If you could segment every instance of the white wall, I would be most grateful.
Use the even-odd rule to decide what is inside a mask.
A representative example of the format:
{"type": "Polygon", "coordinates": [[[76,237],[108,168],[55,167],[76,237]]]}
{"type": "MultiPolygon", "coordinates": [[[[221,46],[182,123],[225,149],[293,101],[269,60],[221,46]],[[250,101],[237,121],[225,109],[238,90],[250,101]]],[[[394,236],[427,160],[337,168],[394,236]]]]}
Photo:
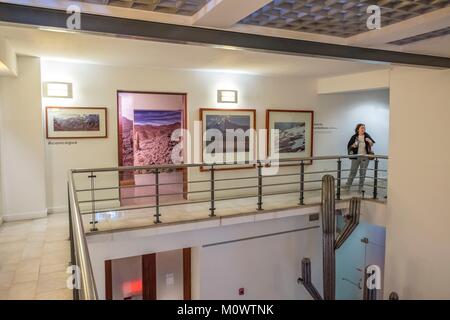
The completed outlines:
{"type": "Polygon", "coordinates": [[[301,275],[300,267],[302,258],[307,257],[311,258],[313,282],[317,289],[322,293],[322,277],[320,264],[322,260],[320,247],[321,243],[321,236],[317,229],[313,229],[258,238],[200,248],[200,299],[211,300],[267,300],[279,299],[288,300],[308,300],[312,299],[302,286],[296,282],[301,275]],[[240,287],[245,289],[245,295],[239,295],[240,287]]]}
{"type": "Polygon", "coordinates": [[[385,275],[386,296],[392,291],[398,292],[401,299],[448,299],[450,295],[450,258],[449,254],[450,236],[449,228],[450,224],[449,192],[450,188],[450,152],[448,138],[448,125],[450,118],[450,70],[428,70],[415,68],[397,67],[392,71],[390,96],[391,108],[391,119],[388,202],[386,276],[385,275]]]}
{"type": "MultiPolygon", "coordinates": [[[[3,194],[3,185],[2,180],[3,182],[2,175],[2,164],[1,166],[2,160],[2,156],[1,158],[2,150],[2,127],[0,124],[0,222],[0,226],[3,222],[4,205],[3,194]]],[[[2,99],[3,93],[3,86],[1,80],[0,81],[0,123],[3,123],[2,118],[2,111],[1,113],[2,107],[2,103],[3,103],[2,99]]]]}
{"type": "Polygon", "coordinates": [[[3,193],[4,220],[14,220],[41,217],[47,215],[45,192],[45,157],[42,118],[40,72],[40,59],[21,56],[18,60],[19,76],[15,78],[1,78],[2,93],[0,97],[1,117],[1,181],[3,193]]]}
{"type": "MultiPolygon", "coordinates": [[[[366,99],[363,94],[345,94],[318,97],[316,93],[316,80],[278,77],[265,77],[253,75],[137,68],[116,67],[49,61],[42,61],[42,81],[67,81],[73,83],[74,99],[43,99],[44,106],[71,106],[108,107],[108,139],[90,139],[78,140],[76,145],[46,145],[47,165],[47,173],[48,207],[53,211],[65,210],[66,202],[65,184],[67,171],[71,168],[116,166],[118,162],[117,139],[117,105],[116,90],[172,92],[188,93],[188,125],[190,129],[194,127],[194,121],[199,119],[199,109],[203,107],[242,108],[250,108],[257,109],[257,128],[265,128],[265,109],[271,108],[316,110],[316,122],[331,123],[338,128],[339,133],[325,134],[316,131],[315,154],[345,154],[347,142],[357,121],[365,121],[375,134],[379,146],[387,145],[388,132],[387,92],[370,92],[366,99]],[[217,104],[216,89],[236,89],[240,92],[238,105],[217,104]],[[373,111],[384,125],[375,125],[373,111]]],[[[216,178],[252,175],[254,171],[244,170],[218,172],[216,178]]],[[[191,180],[204,179],[207,173],[201,173],[196,169],[190,169],[189,174],[191,180]]],[[[193,188],[204,189],[209,185],[196,184],[193,188]]]]}
{"type": "Polygon", "coordinates": [[[105,276],[104,260],[107,260],[192,247],[192,286],[194,299],[226,299],[237,298],[236,293],[241,286],[245,286],[248,293],[244,298],[251,299],[261,298],[286,299],[310,299],[308,292],[295,282],[300,275],[301,258],[310,257],[312,262],[313,280],[318,290],[322,292],[322,273],[321,230],[319,221],[309,222],[308,215],[292,217],[268,220],[251,223],[241,223],[225,226],[180,232],[166,233],[161,228],[113,233],[88,237],[89,250],[99,296],[104,300],[105,276]],[[234,240],[239,240],[306,228],[315,227],[314,229],[243,241],[206,248],[202,246],[234,240]],[[276,286],[271,293],[266,290],[272,286],[276,286]],[[218,286],[228,287],[217,291],[218,286]],[[264,262],[265,266],[260,265],[264,262]]]}
{"type": "Polygon", "coordinates": [[[388,155],[389,121],[389,90],[382,89],[351,93],[345,93],[325,94],[319,95],[316,124],[322,122],[324,126],[338,128],[335,130],[316,130],[315,134],[316,154],[318,156],[336,154],[347,154],[347,144],[350,138],[355,132],[355,128],[358,123],[365,123],[367,132],[375,139],[374,151],[378,154],[388,155]]]}
{"type": "Polygon", "coordinates": [[[17,60],[15,51],[13,49],[7,40],[1,37],[0,38],[0,76],[17,76],[17,60]]]}

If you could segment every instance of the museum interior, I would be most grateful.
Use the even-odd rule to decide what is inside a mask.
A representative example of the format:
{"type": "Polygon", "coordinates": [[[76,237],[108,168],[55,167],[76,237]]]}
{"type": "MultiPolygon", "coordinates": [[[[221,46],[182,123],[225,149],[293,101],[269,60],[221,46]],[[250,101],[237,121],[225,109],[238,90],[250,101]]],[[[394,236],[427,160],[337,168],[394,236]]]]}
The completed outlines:
{"type": "Polygon", "coordinates": [[[450,299],[449,223],[450,158],[446,131],[450,117],[450,0],[418,1],[187,0],[31,1],[0,1],[0,300],[387,300],[450,299]],[[381,27],[370,26],[370,4],[381,10],[381,27]]]}

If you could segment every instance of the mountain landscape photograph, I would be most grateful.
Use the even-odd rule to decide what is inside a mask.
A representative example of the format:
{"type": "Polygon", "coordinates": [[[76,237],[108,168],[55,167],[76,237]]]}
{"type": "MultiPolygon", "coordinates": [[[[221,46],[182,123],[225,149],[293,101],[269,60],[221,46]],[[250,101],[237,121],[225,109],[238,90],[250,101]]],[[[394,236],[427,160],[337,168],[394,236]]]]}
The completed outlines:
{"type": "Polygon", "coordinates": [[[100,131],[100,115],[96,114],[59,114],[54,116],[53,121],[53,130],[58,132],[67,131],[73,132],[74,131],[100,131]]]}
{"type": "Polygon", "coordinates": [[[223,148],[222,153],[231,152],[250,152],[250,138],[247,131],[250,129],[251,122],[250,116],[242,115],[206,115],[206,142],[207,152],[213,154],[218,150],[208,148],[215,140],[214,131],[209,130],[215,129],[220,131],[223,138],[223,148]],[[246,132],[244,143],[238,143],[237,139],[234,134],[230,134],[227,130],[238,130],[240,129],[246,132]],[[232,150],[227,150],[227,142],[232,146],[232,150]]]}
{"type": "Polygon", "coordinates": [[[305,151],[305,122],[275,122],[274,129],[279,130],[279,153],[293,153],[305,151]]]}
{"type": "Polygon", "coordinates": [[[171,138],[174,131],[181,128],[182,120],[182,111],[177,111],[140,110],[134,110],[133,142],[134,156],[134,166],[142,166],[158,164],[172,164],[172,149],[180,142],[174,141],[171,138]]]}

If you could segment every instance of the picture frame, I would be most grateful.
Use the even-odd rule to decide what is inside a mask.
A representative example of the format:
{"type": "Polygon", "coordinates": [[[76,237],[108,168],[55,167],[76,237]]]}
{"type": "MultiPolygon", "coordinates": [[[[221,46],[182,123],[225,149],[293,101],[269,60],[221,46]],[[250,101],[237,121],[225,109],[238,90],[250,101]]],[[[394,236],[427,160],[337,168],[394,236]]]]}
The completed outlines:
{"type": "MultiPolygon", "coordinates": [[[[276,146],[277,142],[273,135],[272,129],[279,130],[278,142],[279,150],[279,160],[313,157],[314,137],[314,111],[308,110],[284,109],[267,109],[266,114],[267,144],[266,150],[268,160],[277,158],[272,149],[272,146],[276,146]]],[[[312,164],[312,160],[303,162],[308,165],[312,164]]]]}
{"type": "Polygon", "coordinates": [[[46,107],[46,139],[75,139],[98,138],[108,138],[107,117],[107,108],[72,107],[46,107]]]}
{"type": "MultiPolygon", "coordinates": [[[[202,163],[214,163],[218,164],[234,162],[250,162],[255,160],[256,151],[255,146],[256,120],[256,109],[237,109],[215,108],[200,108],[200,120],[202,124],[202,146],[201,150],[202,154],[202,163]],[[238,135],[238,129],[247,134],[240,140],[233,137],[230,133],[229,129],[234,129],[238,135]],[[221,132],[223,137],[222,143],[216,143],[213,138],[214,132],[217,133],[221,132]]],[[[215,167],[218,170],[222,170],[245,169],[254,167],[254,164],[242,165],[229,165],[222,169],[220,165],[215,167]]],[[[202,167],[201,170],[204,171],[208,169],[202,167]]]]}

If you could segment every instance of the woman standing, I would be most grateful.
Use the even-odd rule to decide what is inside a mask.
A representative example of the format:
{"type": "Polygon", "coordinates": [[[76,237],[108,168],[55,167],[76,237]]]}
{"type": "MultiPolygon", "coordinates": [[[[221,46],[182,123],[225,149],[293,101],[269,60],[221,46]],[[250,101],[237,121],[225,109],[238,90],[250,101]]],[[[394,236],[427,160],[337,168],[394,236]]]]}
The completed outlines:
{"type": "MultiPolygon", "coordinates": [[[[350,139],[347,147],[349,155],[366,155],[373,154],[372,147],[375,143],[375,142],[372,138],[366,131],[365,125],[360,123],[356,126],[355,133],[350,139]]],[[[349,158],[352,160],[350,174],[347,181],[345,188],[349,190],[351,186],[359,168],[360,175],[359,176],[359,191],[362,191],[364,184],[367,168],[370,160],[366,157],[356,157],[354,158],[349,158]]]]}

